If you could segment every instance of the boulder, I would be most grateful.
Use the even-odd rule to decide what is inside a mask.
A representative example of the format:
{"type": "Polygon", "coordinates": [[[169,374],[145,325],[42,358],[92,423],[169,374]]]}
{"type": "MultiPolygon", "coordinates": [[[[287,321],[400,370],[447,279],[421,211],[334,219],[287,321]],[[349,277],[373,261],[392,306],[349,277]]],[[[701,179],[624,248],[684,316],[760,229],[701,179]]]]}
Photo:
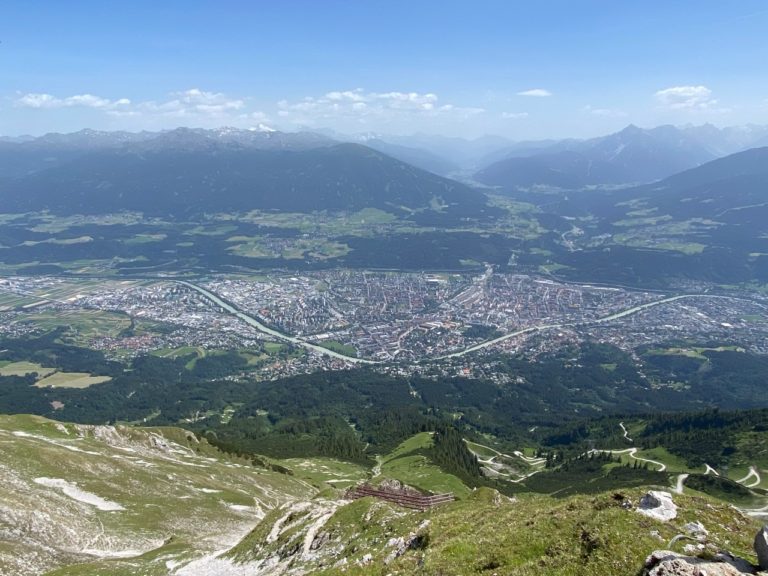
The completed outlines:
{"type": "Polygon", "coordinates": [[[639,507],[635,510],[640,513],[652,518],[665,522],[676,518],[677,514],[677,507],[674,503],[670,493],[661,491],[650,491],[640,498],[639,507]]]}
{"type": "Polygon", "coordinates": [[[695,538],[700,542],[706,542],[709,533],[702,523],[697,521],[698,522],[689,522],[682,527],[686,533],[695,538]]]}
{"type": "Polygon", "coordinates": [[[765,570],[768,571],[768,525],[765,525],[756,535],[754,542],[754,547],[755,553],[758,559],[758,564],[761,570],[765,570]]]}

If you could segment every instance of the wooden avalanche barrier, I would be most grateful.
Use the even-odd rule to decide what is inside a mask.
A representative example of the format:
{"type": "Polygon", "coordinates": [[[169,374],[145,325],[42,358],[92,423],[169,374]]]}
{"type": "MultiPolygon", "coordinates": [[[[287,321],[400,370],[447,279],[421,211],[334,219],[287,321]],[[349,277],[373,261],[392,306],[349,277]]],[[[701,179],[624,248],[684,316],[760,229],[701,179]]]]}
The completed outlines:
{"type": "Polygon", "coordinates": [[[389,488],[376,488],[367,484],[364,484],[348,489],[345,495],[347,499],[357,499],[369,496],[392,502],[403,507],[424,511],[439,504],[453,501],[455,498],[453,493],[447,493],[435,495],[428,495],[420,494],[412,490],[397,490],[389,488]]]}

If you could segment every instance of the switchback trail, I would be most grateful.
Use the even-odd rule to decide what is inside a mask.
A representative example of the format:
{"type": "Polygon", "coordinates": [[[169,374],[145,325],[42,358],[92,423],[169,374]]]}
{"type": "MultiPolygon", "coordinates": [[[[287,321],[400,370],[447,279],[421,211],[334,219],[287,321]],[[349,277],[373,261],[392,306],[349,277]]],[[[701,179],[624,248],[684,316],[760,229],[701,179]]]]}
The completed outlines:
{"type": "Polygon", "coordinates": [[[683,494],[683,488],[685,480],[689,477],[689,474],[685,473],[677,475],[676,485],[674,491],[678,494],[683,494]]]}
{"type": "Polygon", "coordinates": [[[633,443],[633,442],[632,438],[628,436],[628,431],[625,426],[623,422],[620,422],[619,425],[621,429],[623,432],[623,436],[629,443],[633,443]]]}
{"type": "Polygon", "coordinates": [[[750,466],[748,474],[735,482],[742,484],[748,488],[758,487],[762,480],[755,466],[750,466]],[[753,477],[755,479],[752,483],[746,484],[747,480],[753,477]]]}
{"type": "Polygon", "coordinates": [[[635,456],[639,448],[628,448],[623,450],[600,450],[594,449],[589,451],[588,453],[599,453],[622,454],[628,454],[631,458],[635,460],[649,463],[655,465],[659,467],[658,472],[662,472],[666,471],[667,467],[664,463],[657,461],[635,456]]]}

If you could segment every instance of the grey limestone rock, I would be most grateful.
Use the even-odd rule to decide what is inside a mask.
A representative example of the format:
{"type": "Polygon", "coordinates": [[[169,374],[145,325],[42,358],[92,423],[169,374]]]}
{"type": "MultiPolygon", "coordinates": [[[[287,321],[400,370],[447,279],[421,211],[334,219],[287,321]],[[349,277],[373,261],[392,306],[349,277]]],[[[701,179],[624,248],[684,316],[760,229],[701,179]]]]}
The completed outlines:
{"type": "Polygon", "coordinates": [[[649,576],[741,576],[756,573],[754,567],[742,559],[723,554],[719,555],[712,560],[708,560],[692,556],[686,556],[667,550],[656,550],[646,559],[644,575],[649,576]]]}
{"type": "Polygon", "coordinates": [[[637,512],[661,521],[668,521],[677,517],[677,507],[674,503],[670,493],[661,491],[648,491],[640,500],[637,512]]]}
{"type": "Polygon", "coordinates": [[[768,525],[765,525],[756,535],[754,545],[754,549],[758,559],[758,564],[761,570],[768,570],[768,525]]]}

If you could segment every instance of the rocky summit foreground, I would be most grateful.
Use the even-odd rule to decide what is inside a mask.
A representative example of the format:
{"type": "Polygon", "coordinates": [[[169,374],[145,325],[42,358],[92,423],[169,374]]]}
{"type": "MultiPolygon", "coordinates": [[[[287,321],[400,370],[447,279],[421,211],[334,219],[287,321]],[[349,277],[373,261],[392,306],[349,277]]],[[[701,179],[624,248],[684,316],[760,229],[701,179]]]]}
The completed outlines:
{"type": "Polygon", "coordinates": [[[354,469],[328,460],[304,459],[281,463],[228,457],[183,429],[66,424],[29,416],[0,417],[0,554],[0,573],[10,576],[46,574],[65,576],[140,574],[154,575],[363,574],[453,574],[578,575],[635,574],[644,569],[649,574],[755,574],[759,561],[765,561],[765,531],[758,535],[759,560],[752,547],[761,524],[730,506],[709,498],[638,489],[560,499],[523,493],[512,499],[486,487],[464,493],[459,500],[439,505],[423,513],[369,497],[349,501],[337,486],[356,482],[354,469]]]}

